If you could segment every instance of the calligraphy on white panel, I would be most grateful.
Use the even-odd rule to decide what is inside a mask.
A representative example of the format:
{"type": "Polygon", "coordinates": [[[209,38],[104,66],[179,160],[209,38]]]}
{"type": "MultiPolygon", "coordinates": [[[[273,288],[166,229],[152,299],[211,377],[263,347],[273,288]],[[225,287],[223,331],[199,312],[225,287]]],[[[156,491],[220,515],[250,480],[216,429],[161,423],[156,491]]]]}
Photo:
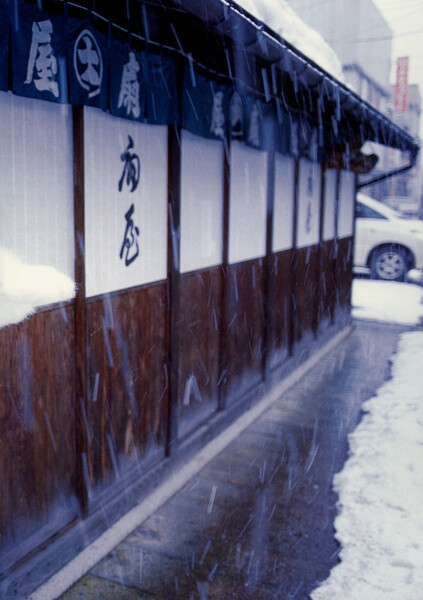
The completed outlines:
{"type": "Polygon", "coordinates": [[[301,158],[299,168],[298,206],[297,213],[297,247],[299,248],[314,245],[319,242],[320,214],[321,178],[321,168],[320,164],[301,158]]]}
{"type": "Polygon", "coordinates": [[[165,279],[167,270],[167,128],[129,122],[90,108],[85,108],[85,232],[86,296],[93,296],[165,279]]]}

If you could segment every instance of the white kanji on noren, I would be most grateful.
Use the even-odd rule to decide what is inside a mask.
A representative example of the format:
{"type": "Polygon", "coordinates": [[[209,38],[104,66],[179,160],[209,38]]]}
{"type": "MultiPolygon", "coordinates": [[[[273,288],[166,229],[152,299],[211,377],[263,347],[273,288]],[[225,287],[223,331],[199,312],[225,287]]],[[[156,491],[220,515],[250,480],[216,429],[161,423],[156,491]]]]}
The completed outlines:
{"type": "Polygon", "coordinates": [[[46,20],[39,22],[34,22],[32,26],[32,37],[27,69],[25,84],[29,84],[33,82],[37,90],[51,92],[56,98],[59,97],[59,87],[58,82],[54,80],[57,73],[57,61],[54,55],[51,43],[51,36],[53,32],[53,26],[51,20],[46,20]]]}
{"type": "Polygon", "coordinates": [[[212,134],[218,137],[223,137],[225,132],[225,116],[223,110],[223,91],[217,91],[213,96],[213,101],[212,116],[211,121],[210,130],[212,134]]]}
{"type": "Polygon", "coordinates": [[[260,112],[259,107],[257,102],[255,102],[252,109],[250,117],[250,122],[248,134],[248,142],[252,145],[256,147],[260,147],[260,112]]]}
{"type": "Polygon", "coordinates": [[[95,37],[89,30],[85,29],[79,35],[74,46],[74,67],[76,76],[79,83],[83,88],[89,92],[88,96],[92,98],[100,93],[103,75],[103,62],[101,52],[99,46],[95,37]]]}
{"type": "Polygon", "coordinates": [[[124,65],[122,73],[121,83],[118,101],[118,108],[125,107],[128,117],[132,112],[133,118],[138,118],[141,113],[139,94],[140,90],[140,86],[137,75],[140,69],[140,66],[137,60],[134,52],[129,52],[129,62],[124,65]]]}

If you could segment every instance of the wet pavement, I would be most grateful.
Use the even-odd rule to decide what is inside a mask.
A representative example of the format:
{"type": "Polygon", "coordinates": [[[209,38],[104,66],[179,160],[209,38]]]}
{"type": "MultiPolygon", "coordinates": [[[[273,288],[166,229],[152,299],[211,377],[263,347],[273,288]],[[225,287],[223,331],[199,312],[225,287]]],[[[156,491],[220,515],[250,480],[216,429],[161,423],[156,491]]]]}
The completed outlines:
{"type": "Polygon", "coordinates": [[[61,597],[66,600],[83,599],[201,599],[284,600],[305,599],[337,562],[339,550],[333,528],[337,498],[332,488],[333,475],[341,469],[347,455],[347,437],[360,418],[360,406],[389,376],[389,358],[395,350],[401,328],[374,324],[357,323],[353,332],[239,436],[168,501],[61,597]]]}

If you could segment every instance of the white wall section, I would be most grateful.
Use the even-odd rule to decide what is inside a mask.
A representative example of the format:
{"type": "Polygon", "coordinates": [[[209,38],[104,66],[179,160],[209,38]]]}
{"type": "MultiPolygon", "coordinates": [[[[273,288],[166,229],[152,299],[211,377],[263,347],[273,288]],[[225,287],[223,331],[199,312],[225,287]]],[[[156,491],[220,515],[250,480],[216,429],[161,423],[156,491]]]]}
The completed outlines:
{"type": "Polygon", "coordinates": [[[339,201],[338,210],[338,237],[341,238],[348,237],[353,235],[355,196],[356,192],[355,188],[356,174],[350,171],[341,171],[340,176],[339,201]]]}
{"type": "Polygon", "coordinates": [[[253,149],[240,142],[232,141],[231,149],[230,196],[229,219],[229,255],[228,259],[231,264],[265,256],[266,250],[267,185],[267,153],[253,149]]]}
{"type": "Polygon", "coordinates": [[[10,93],[0,92],[0,176],[1,186],[0,209],[0,245],[12,252],[18,258],[28,264],[51,266],[74,280],[73,171],[73,153],[71,107],[17,96],[10,93]]]}
{"type": "Polygon", "coordinates": [[[324,202],[323,225],[323,240],[326,241],[331,240],[335,238],[335,225],[336,213],[335,208],[336,204],[337,184],[337,171],[334,169],[327,169],[325,172],[325,183],[324,202]]]}
{"type": "Polygon", "coordinates": [[[223,181],[224,169],[223,146],[222,141],[204,139],[184,130],[182,134],[181,157],[181,232],[180,255],[180,272],[187,272],[214,266],[222,263],[223,217],[223,181]]]}
{"type": "Polygon", "coordinates": [[[295,158],[283,155],[277,153],[275,156],[275,180],[274,203],[273,238],[273,244],[272,251],[277,252],[292,248],[293,244],[293,228],[294,206],[295,180],[295,158]]]}

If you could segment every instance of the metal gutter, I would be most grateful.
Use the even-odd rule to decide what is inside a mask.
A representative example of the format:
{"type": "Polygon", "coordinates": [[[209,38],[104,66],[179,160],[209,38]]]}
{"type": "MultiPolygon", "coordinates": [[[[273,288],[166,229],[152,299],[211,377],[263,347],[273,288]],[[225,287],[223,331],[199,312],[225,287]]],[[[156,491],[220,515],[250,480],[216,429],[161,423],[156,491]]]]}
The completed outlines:
{"type": "Polygon", "coordinates": [[[393,170],[381,175],[375,177],[368,180],[357,185],[357,188],[360,189],[395,176],[404,173],[414,167],[415,161],[410,164],[393,170]]]}

